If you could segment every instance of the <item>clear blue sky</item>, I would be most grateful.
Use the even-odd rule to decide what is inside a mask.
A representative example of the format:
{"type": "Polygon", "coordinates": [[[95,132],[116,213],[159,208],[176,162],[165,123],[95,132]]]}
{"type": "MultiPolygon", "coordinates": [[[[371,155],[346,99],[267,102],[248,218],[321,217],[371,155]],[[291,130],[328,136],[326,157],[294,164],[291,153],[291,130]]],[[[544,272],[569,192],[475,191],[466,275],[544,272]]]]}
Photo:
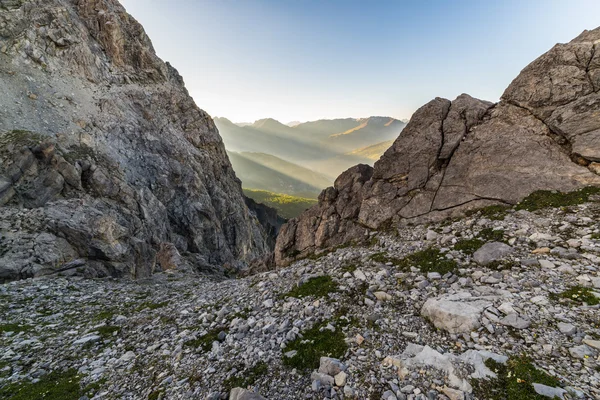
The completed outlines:
{"type": "Polygon", "coordinates": [[[237,122],[253,121],[265,117],[273,117],[284,122],[325,118],[384,115],[406,119],[420,106],[436,96],[453,98],[464,92],[486,100],[497,101],[505,88],[521,69],[556,43],[569,41],[585,29],[593,29],[600,24],[600,0],[416,0],[412,1],[242,0],[121,0],[129,12],[144,25],[160,57],[174,65],[184,77],[187,87],[199,106],[214,116],[225,116],[237,122]]]}

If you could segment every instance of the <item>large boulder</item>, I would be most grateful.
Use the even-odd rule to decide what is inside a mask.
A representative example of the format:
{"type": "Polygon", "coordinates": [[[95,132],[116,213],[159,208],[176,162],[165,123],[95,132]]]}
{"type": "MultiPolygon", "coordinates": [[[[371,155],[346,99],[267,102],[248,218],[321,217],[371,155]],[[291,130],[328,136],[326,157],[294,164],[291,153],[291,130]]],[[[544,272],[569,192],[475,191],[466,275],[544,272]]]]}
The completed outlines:
{"type": "Polygon", "coordinates": [[[188,93],[181,77],[173,67],[158,58],[144,30],[116,0],[20,0],[0,4],[0,90],[2,97],[0,111],[0,232],[2,239],[0,254],[0,281],[22,278],[61,271],[72,260],[81,259],[84,263],[71,271],[93,276],[145,277],[151,274],[157,264],[156,255],[160,251],[159,267],[170,268],[179,254],[182,265],[189,263],[197,269],[225,265],[239,269],[270,251],[263,228],[245,204],[240,182],[235,176],[218,132],[210,116],[198,108],[188,93]],[[172,246],[167,257],[166,243],[172,246]]]}
{"type": "Polygon", "coordinates": [[[596,51],[600,38],[600,27],[592,31],[586,31],[569,43],[556,46],[524,69],[506,90],[500,102],[496,104],[476,99],[463,93],[453,101],[437,98],[417,110],[402,133],[370,171],[367,166],[350,168],[337,179],[353,183],[325,189],[318,204],[283,227],[276,245],[275,258],[278,265],[283,266],[300,257],[342,244],[367,238],[365,229],[381,230],[404,224],[425,222],[464,214],[468,210],[495,204],[514,205],[533,192],[539,190],[570,191],[591,185],[600,185],[599,169],[593,162],[600,161],[600,119],[596,117],[600,111],[600,51],[596,51]]]}

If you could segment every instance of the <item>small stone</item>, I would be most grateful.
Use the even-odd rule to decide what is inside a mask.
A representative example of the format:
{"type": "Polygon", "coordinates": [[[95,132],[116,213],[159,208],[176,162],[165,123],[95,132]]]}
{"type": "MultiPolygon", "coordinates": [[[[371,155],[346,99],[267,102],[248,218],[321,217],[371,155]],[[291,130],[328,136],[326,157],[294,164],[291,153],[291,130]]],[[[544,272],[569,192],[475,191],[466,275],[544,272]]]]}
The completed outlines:
{"type": "Polygon", "coordinates": [[[367,279],[365,274],[359,269],[358,269],[353,272],[355,278],[362,281],[366,281],[367,279]]]}
{"type": "Polygon", "coordinates": [[[530,321],[520,317],[516,314],[510,314],[500,320],[501,325],[510,326],[517,329],[525,329],[529,327],[530,325],[530,321]]]}
{"type": "Polygon", "coordinates": [[[362,335],[358,334],[357,334],[355,338],[355,342],[360,346],[364,341],[365,339],[362,335]]]}
{"type": "Polygon", "coordinates": [[[600,340],[595,340],[585,339],[584,338],[583,343],[595,349],[600,350],[600,340]]]}
{"type": "Polygon", "coordinates": [[[542,268],[549,269],[553,269],[555,268],[555,264],[549,260],[541,259],[540,258],[539,263],[542,268]]]}
{"type": "Polygon", "coordinates": [[[388,301],[392,300],[392,296],[385,292],[381,291],[378,291],[373,293],[373,295],[380,301],[388,301]]]}
{"type": "Polygon", "coordinates": [[[559,322],[556,327],[558,327],[560,332],[564,334],[569,336],[574,335],[577,331],[577,330],[576,326],[572,325],[573,324],[559,322]]]}
{"type": "Polygon", "coordinates": [[[120,360],[126,362],[128,362],[132,360],[136,357],[135,353],[132,351],[128,351],[120,357],[120,360]]]}
{"type": "Polygon", "coordinates": [[[272,308],[274,304],[272,299],[268,299],[264,301],[263,304],[266,308],[272,308]]]}
{"type": "Polygon", "coordinates": [[[531,252],[533,253],[531,254],[545,254],[550,253],[551,249],[548,247],[542,247],[541,248],[537,248],[531,252]]]}
{"type": "Polygon", "coordinates": [[[428,230],[426,234],[426,240],[430,241],[432,240],[436,240],[439,236],[440,235],[436,232],[432,230],[428,230]]]}
{"type": "Polygon", "coordinates": [[[552,399],[558,398],[559,399],[563,399],[565,394],[568,392],[565,389],[552,387],[537,383],[533,383],[533,387],[536,393],[540,395],[548,397],[552,399]]]}
{"type": "Polygon", "coordinates": [[[336,386],[341,387],[345,386],[347,378],[347,374],[344,372],[342,371],[340,372],[334,376],[334,378],[336,386]]]}
{"type": "Polygon", "coordinates": [[[584,344],[584,345],[577,346],[570,348],[569,347],[569,352],[572,357],[575,358],[579,359],[583,359],[587,356],[593,356],[594,354],[594,350],[590,347],[588,345],[584,344]]]}
{"type": "Polygon", "coordinates": [[[319,373],[323,373],[332,376],[332,377],[343,371],[344,371],[348,368],[339,360],[334,358],[326,357],[321,357],[320,360],[319,373]]]}
{"type": "Polygon", "coordinates": [[[487,265],[495,261],[504,259],[509,255],[513,253],[513,248],[504,243],[498,242],[490,242],[485,244],[473,254],[474,261],[481,265],[487,265]]]}

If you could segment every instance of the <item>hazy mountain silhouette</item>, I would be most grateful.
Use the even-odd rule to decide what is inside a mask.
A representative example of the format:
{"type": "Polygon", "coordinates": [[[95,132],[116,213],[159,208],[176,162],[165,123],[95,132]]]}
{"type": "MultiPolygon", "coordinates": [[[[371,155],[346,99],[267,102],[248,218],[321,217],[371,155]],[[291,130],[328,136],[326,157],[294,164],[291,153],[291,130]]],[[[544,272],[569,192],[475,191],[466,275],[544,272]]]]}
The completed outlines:
{"type": "MultiPolygon", "coordinates": [[[[384,142],[396,139],[406,124],[402,121],[388,117],[370,117],[357,119],[351,118],[312,121],[290,126],[271,118],[261,119],[250,125],[241,126],[225,118],[215,118],[215,122],[228,150],[235,152],[265,153],[320,173],[332,179],[348,168],[359,163],[373,163],[374,157],[361,154],[359,150],[384,142]]],[[[243,175],[250,178],[247,173],[242,173],[236,169],[238,176],[243,175]]],[[[244,187],[248,187],[249,183],[243,180],[244,187]]]]}
{"type": "Polygon", "coordinates": [[[327,177],[321,174],[271,155],[262,153],[256,153],[244,152],[240,153],[232,152],[228,152],[230,160],[238,178],[242,181],[244,188],[265,190],[270,192],[290,194],[291,195],[310,198],[316,198],[322,189],[332,185],[333,181],[327,177]]]}

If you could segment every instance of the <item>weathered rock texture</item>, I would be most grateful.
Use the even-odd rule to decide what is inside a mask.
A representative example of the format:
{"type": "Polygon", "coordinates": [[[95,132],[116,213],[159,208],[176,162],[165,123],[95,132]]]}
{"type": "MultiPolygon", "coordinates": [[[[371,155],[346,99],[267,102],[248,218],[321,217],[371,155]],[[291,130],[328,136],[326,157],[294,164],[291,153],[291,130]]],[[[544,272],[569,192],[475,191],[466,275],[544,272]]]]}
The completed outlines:
{"type": "Polygon", "coordinates": [[[501,102],[494,104],[476,99],[464,94],[453,101],[437,98],[420,108],[395,142],[374,166],[358,165],[343,173],[336,181],[334,186],[321,193],[319,204],[283,226],[276,245],[275,258],[277,265],[285,265],[295,257],[363,238],[366,229],[380,229],[408,222],[419,222],[443,218],[475,208],[497,203],[514,204],[538,189],[568,191],[600,183],[594,163],[600,160],[600,28],[583,33],[569,44],[559,44],[524,69],[503,94],[501,102]]]}
{"type": "Polygon", "coordinates": [[[154,269],[169,269],[181,264],[194,267],[221,265],[240,267],[269,251],[264,230],[245,204],[240,183],[233,172],[220,137],[210,116],[196,106],[186,90],[181,77],[173,67],[159,59],[143,29],[116,0],[1,0],[0,5],[0,194],[0,281],[27,277],[72,267],[85,274],[139,277],[150,275],[154,269]]]}

